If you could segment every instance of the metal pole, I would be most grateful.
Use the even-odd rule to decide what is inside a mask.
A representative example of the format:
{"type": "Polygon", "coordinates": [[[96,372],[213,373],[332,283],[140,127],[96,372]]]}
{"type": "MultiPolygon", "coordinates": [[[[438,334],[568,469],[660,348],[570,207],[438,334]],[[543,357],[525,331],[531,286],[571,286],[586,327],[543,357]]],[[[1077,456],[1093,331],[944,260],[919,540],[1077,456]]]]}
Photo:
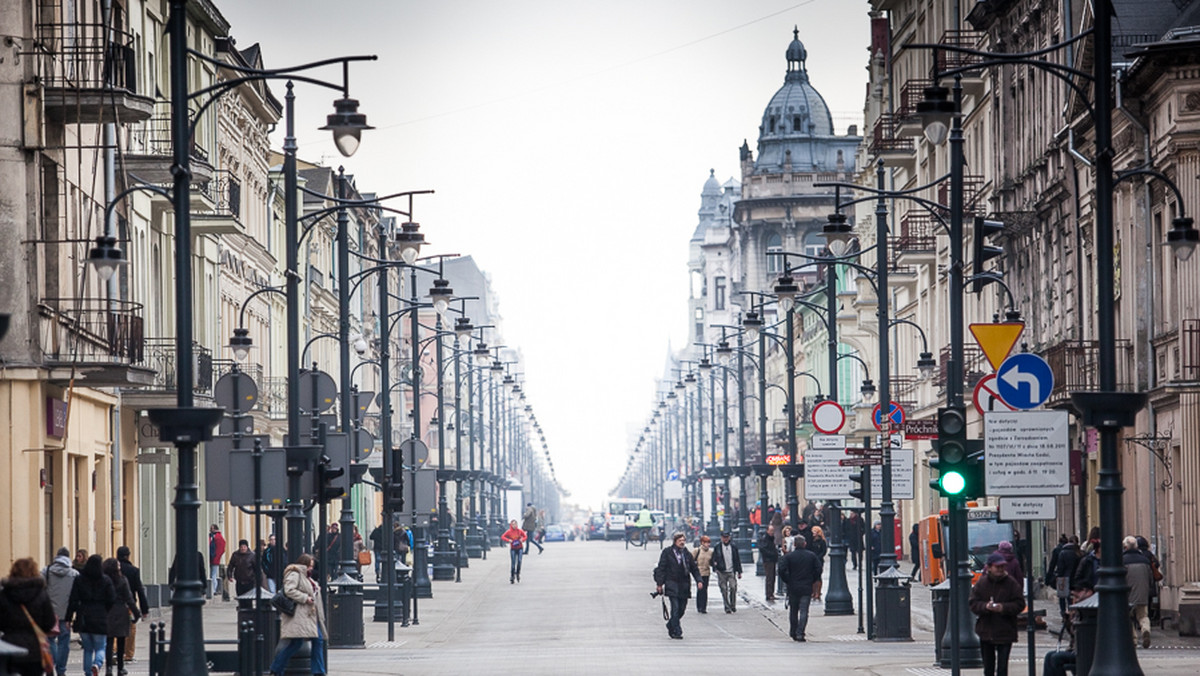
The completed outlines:
{"type": "MultiPolygon", "coordinates": [[[[841,505],[839,500],[831,500],[825,504],[831,511],[827,520],[830,538],[829,562],[830,566],[830,585],[825,600],[825,615],[835,616],[855,614],[845,570],[847,547],[843,537],[841,505]]],[[[833,261],[827,264],[825,272],[826,324],[828,341],[829,397],[831,401],[837,402],[839,397],[838,366],[837,297],[837,275],[833,261]]]]}
{"type": "Polygon", "coordinates": [[[739,331],[737,335],[738,385],[738,440],[739,462],[742,472],[739,477],[739,502],[738,518],[739,526],[736,544],[743,564],[751,563],[752,559],[752,545],[750,537],[749,508],[746,485],[749,475],[746,454],[746,443],[745,434],[747,422],[746,417],[746,408],[744,360],[744,332],[739,331]]]}
{"type": "MultiPolygon", "coordinates": [[[[389,301],[390,293],[390,267],[384,266],[380,269],[378,284],[380,327],[380,371],[381,375],[380,430],[382,436],[384,501],[383,518],[384,533],[380,540],[383,555],[388,641],[395,641],[394,601],[395,597],[395,507],[391,502],[392,486],[403,485],[403,468],[396,466],[392,445],[393,439],[391,398],[390,353],[391,342],[390,333],[391,327],[389,301]]],[[[388,234],[381,230],[377,239],[380,259],[387,259],[388,234]]]]}
{"type": "Polygon", "coordinates": [[[461,569],[464,565],[466,546],[466,523],[464,519],[463,502],[463,493],[462,434],[463,418],[461,408],[462,399],[461,394],[462,377],[461,366],[461,351],[456,344],[454,351],[455,381],[454,385],[455,431],[455,450],[456,518],[455,525],[457,529],[456,546],[454,551],[455,561],[455,582],[461,582],[461,569]]]}
{"type": "MultiPolygon", "coordinates": [[[[351,463],[358,461],[358,446],[355,442],[352,413],[354,405],[350,377],[350,347],[349,332],[350,324],[349,307],[350,303],[348,209],[340,203],[337,212],[338,301],[339,323],[338,327],[341,413],[340,417],[341,433],[346,434],[352,450],[351,463]]],[[[341,501],[340,527],[341,531],[339,575],[349,575],[357,569],[353,547],[353,530],[355,522],[350,496],[348,492],[341,501]]],[[[337,180],[337,196],[341,201],[347,198],[347,181],[343,167],[339,166],[337,180]]],[[[350,466],[343,468],[351,484],[355,481],[350,466]]]]}
{"type": "MultiPolygon", "coordinates": [[[[410,271],[410,336],[412,367],[411,372],[412,406],[412,429],[411,438],[415,444],[421,439],[421,387],[423,376],[420,360],[419,332],[419,303],[417,293],[417,270],[414,266],[410,271]]],[[[411,479],[414,483],[414,504],[409,507],[414,530],[413,553],[413,624],[418,624],[417,617],[418,598],[432,598],[432,587],[427,568],[428,547],[425,538],[425,528],[417,528],[416,495],[416,462],[411,464],[411,479]]]]}
{"type": "MultiPolygon", "coordinates": [[[[789,470],[797,466],[798,454],[797,447],[795,410],[796,406],[795,389],[794,328],[794,314],[791,307],[786,312],[786,343],[785,347],[787,378],[787,419],[788,429],[787,434],[789,458],[789,470]]],[[[786,499],[789,515],[788,521],[794,533],[798,531],[799,513],[798,494],[795,475],[784,473],[786,499]]]]}
{"type": "Polygon", "coordinates": [[[443,373],[444,363],[444,349],[442,336],[443,324],[442,316],[438,314],[435,325],[436,383],[437,390],[436,395],[438,430],[438,526],[434,561],[433,580],[451,580],[454,576],[454,569],[449,548],[450,531],[448,522],[450,517],[446,493],[447,481],[447,474],[445,458],[445,435],[444,377],[443,373]]]}
{"type": "MultiPolygon", "coordinates": [[[[296,160],[297,144],[295,136],[293,82],[286,83],[284,156],[285,242],[286,273],[285,286],[286,309],[287,405],[287,447],[300,447],[300,399],[299,387],[300,373],[299,316],[300,306],[299,289],[300,279],[298,241],[297,165],[296,160]]],[[[302,503],[301,484],[302,467],[288,467],[289,480],[286,521],[287,525],[287,551],[291,562],[309,549],[304,539],[305,516],[302,503]]]]}

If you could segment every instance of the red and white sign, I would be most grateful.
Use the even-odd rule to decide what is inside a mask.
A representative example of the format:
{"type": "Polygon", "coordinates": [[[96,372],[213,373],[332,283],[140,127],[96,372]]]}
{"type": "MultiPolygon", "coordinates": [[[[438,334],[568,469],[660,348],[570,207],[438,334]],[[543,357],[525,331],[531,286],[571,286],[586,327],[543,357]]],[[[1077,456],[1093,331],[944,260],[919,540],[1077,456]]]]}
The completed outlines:
{"type": "Polygon", "coordinates": [[[766,456],[766,464],[776,466],[790,464],[790,455],[786,454],[774,454],[766,456]]]}
{"type": "Polygon", "coordinates": [[[999,393],[996,383],[996,375],[992,373],[985,376],[978,382],[973,391],[973,403],[977,411],[982,415],[991,412],[1009,412],[1017,410],[1005,402],[999,393]]]}
{"type": "Polygon", "coordinates": [[[813,426],[820,432],[824,434],[837,434],[845,424],[846,418],[844,409],[835,401],[827,400],[819,403],[814,407],[811,415],[813,426]]]}

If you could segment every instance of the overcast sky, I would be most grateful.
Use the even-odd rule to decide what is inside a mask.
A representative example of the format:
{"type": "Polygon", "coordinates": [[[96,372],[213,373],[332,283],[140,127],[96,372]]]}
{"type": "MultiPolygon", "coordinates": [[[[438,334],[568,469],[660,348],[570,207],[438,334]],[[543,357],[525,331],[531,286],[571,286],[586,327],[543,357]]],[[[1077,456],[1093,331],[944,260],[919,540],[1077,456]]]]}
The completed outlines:
{"type": "Polygon", "coordinates": [[[266,68],[276,68],[334,56],[378,54],[378,62],[352,65],[351,92],[376,130],[365,133],[359,153],[343,161],[321,127],[335,93],[303,84],[297,86],[297,123],[301,158],[347,168],[363,191],[437,190],[415,204],[415,216],[431,245],[424,252],[471,254],[491,276],[504,320],[504,343],[522,348],[527,361],[525,390],[545,433],[560,481],[580,503],[597,506],[619,478],[629,451],[628,431],[647,419],[668,349],[686,341],[687,243],[697,221],[699,193],[712,168],[721,181],[739,176],[738,149],[745,138],[754,150],[763,109],[784,81],[785,53],[795,25],[807,49],[810,79],[832,110],[839,133],[862,120],[869,38],[867,3],[861,0],[602,0],[444,0],[217,0],[241,49],[261,42],[266,68]]]}

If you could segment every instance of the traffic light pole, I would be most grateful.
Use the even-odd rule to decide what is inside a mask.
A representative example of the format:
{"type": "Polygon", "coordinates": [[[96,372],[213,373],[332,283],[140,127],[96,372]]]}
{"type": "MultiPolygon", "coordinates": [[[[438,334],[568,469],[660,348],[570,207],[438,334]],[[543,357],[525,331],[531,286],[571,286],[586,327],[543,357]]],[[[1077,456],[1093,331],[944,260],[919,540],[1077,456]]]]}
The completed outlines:
{"type": "MultiPolygon", "coordinates": [[[[383,516],[384,532],[379,540],[382,550],[386,593],[388,642],[395,641],[394,593],[395,571],[394,521],[396,508],[403,509],[402,505],[393,504],[394,486],[403,486],[402,463],[396,463],[393,457],[391,411],[390,352],[389,286],[390,268],[384,265],[379,271],[378,291],[380,308],[380,345],[379,352],[381,379],[380,430],[382,436],[384,505],[383,516]]],[[[381,229],[378,239],[379,258],[387,258],[388,234],[381,229]]]]}

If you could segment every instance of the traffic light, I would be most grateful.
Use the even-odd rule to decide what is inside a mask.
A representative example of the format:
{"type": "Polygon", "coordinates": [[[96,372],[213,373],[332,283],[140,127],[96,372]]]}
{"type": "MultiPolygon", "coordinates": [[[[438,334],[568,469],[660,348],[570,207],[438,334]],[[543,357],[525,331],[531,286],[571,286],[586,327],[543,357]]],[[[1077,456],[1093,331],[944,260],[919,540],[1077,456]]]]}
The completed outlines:
{"type": "Polygon", "coordinates": [[[385,504],[392,512],[400,512],[404,510],[404,481],[402,476],[398,476],[392,480],[392,482],[384,485],[384,496],[385,504]]]}
{"type": "Polygon", "coordinates": [[[989,220],[978,216],[974,218],[973,243],[973,274],[971,278],[971,292],[978,293],[990,281],[999,277],[999,273],[988,273],[984,268],[985,262],[1004,253],[1001,247],[987,244],[987,240],[1003,232],[1005,228],[1004,222],[989,220]]]}
{"type": "Polygon", "coordinates": [[[331,467],[328,462],[328,458],[324,458],[317,468],[319,484],[318,491],[318,501],[327,503],[344,495],[344,490],[342,486],[337,484],[337,479],[344,475],[346,471],[344,467],[331,467]]]}
{"type": "Polygon", "coordinates": [[[936,486],[943,498],[963,498],[967,485],[967,472],[968,458],[965,409],[961,407],[946,407],[939,409],[937,416],[938,436],[936,444],[938,456],[930,461],[931,468],[938,471],[936,486]]]}
{"type": "Polygon", "coordinates": [[[857,487],[852,487],[849,493],[851,497],[861,502],[865,505],[869,505],[870,497],[870,484],[869,473],[865,467],[857,474],[850,475],[849,478],[853,483],[857,484],[857,487]]]}

